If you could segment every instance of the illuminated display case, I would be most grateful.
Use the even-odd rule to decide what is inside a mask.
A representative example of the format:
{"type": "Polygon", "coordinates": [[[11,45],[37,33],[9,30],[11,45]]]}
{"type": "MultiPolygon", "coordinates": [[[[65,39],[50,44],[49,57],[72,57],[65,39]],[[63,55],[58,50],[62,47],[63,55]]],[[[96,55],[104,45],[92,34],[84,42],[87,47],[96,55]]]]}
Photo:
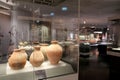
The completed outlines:
{"type": "Polygon", "coordinates": [[[4,18],[6,18],[2,20],[0,17],[1,22],[0,24],[4,21],[6,25],[1,25],[0,28],[0,51],[1,49],[0,56],[0,80],[20,80],[18,79],[25,80],[42,80],[71,74],[78,73],[79,50],[78,36],[79,32],[78,19],[78,7],[74,7],[74,5],[78,5],[78,2],[76,1],[73,3],[70,2],[70,0],[40,0],[42,1],[36,0],[25,0],[27,1],[19,0],[9,0],[7,1],[12,3],[10,4],[4,3],[6,7],[6,5],[11,9],[5,10],[8,11],[8,15],[0,15],[4,18]],[[31,56],[34,51],[38,49],[39,48],[42,53],[42,58],[38,58],[41,54],[38,54],[38,56],[33,55],[32,59],[41,59],[37,61],[36,60],[37,67],[33,67],[34,64],[32,63],[31,56]],[[59,51],[58,54],[54,54],[54,57],[51,58],[54,58],[57,62],[55,63],[50,63],[51,59],[47,56],[55,52],[48,53],[52,50],[52,49],[55,50],[59,51]],[[62,47],[57,50],[57,47],[54,47],[50,49],[50,51],[48,51],[48,47],[50,47],[52,43],[53,40],[53,43],[57,44],[62,47]],[[47,46],[47,48],[42,52],[42,50],[43,46],[47,46]],[[75,14],[71,14],[71,7],[75,14]],[[23,61],[21,64],[20,57],[23,61]],[[15,57],[12,59],[11,61],[11,57],[15,57]],[[43,58],[44,56],[44,60],[40,60],[43,58]],[[26,50],[22,52],[21,53],[22,50],[26,50]],[[61,56],[60,53],[61,53],[63,54],[61,56]],[[58,50],[61,49],[61,51],[58,50]],[[37,48],[34,47],[36,46],[37,48]],[[43,53],[46,52],[45,54],[43,53]],[[22,54],[25,53],[27,54],[22,54]]]}

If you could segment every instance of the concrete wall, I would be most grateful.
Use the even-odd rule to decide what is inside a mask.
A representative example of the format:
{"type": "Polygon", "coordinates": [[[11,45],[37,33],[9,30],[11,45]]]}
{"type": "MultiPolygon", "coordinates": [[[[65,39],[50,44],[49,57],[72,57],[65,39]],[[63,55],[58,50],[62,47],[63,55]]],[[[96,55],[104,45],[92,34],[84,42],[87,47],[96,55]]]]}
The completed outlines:
{"type": "Polygon", "coordinates": [[[10,25],[11,17],[6,15],[0,14],[0,34],[4,36],[0,38],[1,39],[0,50],[0,55],[3,54],[7,54],[8,49],[10,40],[9,29],[10,31],[10,25]]]}
{"type": "Polygon", "coordinates": [[[29,21],[19,20],[18,21],[17,17],[20,13],[19,14],[16,12],[11,12],[11,15],[9,16],[1,14],[0,15],[0,35],[3,35],[3,37],[0,37],[0,55],[8,54],[8,50],[10,42],[10,39],[12,38],[13,41],[11,42],[17,45],[19,41],[23,41],[21,40],[25,41],[29,41],[29,24],[30,26],[29,21]],[[10,37],[10,33],[8,32],[11,32],[13,34],[12,37],[10,37]],[[14,26],[14,30],[13,28],[14,26]]]}

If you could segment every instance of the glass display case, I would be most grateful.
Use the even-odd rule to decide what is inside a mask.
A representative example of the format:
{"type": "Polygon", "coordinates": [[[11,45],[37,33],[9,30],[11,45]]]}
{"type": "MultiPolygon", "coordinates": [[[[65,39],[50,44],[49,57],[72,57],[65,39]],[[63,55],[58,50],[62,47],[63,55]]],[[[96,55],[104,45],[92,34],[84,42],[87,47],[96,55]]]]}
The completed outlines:
{"type": "Polygon", "coordinates": [[[0,26],[0,76],[0,80],[49,80],[49,78],[51,78],[68,75],[71,74],[78,73],[79,53],[79,45],[78,40],[79,28],[78,23],[79,25],[78,18],[78,7],[74,7],[74,5],[78,5],[78,1],[73,2],[75,3],[71,3],[70,0],[25,0],[27,1],[19,0],[9,0],[7,1],[12,3],[11,4],[3,3],[7,5],[8,5],[10,13],[7,17],[8,25],[5,26],[7,27],[0,26]],[[74,14],[70,14],[71,10],[72,10],[76,13],[74,14]],[[1,33],[2,29],[4,31],[1,33]]]}

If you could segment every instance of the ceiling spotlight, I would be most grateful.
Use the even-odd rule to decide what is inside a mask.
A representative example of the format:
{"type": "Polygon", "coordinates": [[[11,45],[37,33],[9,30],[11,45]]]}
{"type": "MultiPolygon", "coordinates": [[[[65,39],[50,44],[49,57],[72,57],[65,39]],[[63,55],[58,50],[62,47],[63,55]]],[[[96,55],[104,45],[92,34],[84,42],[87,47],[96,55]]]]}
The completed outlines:
{"type": "Polygon", "coordinates": [[[91,28],[95,28],[95,26],[91,26],[91,28]]]}
{"type": "Polygon", "coordinates": [[[50,16],[54,16],[55,15],[53,11],[52,13],[51,11],[50,16]]]}
{"type": "Polygon", "coordinates": [[[86,21],[82,22],[85,24],[86,24],[86,21]]]}
{"type": "Polygon", "coordinates": [[[68,9],[68,7],[64,7],[66,6],[62,7],[62,11],[67,11],[68,9]]]}
{"type": "Polygon", "coordinates": [[[102,34],[102,31],[94,31],[94,33],[102,34]]]}
{"type": "Polygon", "coordinates": [[[85,29],[86,27],[85,26],[81,27],[85,29]]]}

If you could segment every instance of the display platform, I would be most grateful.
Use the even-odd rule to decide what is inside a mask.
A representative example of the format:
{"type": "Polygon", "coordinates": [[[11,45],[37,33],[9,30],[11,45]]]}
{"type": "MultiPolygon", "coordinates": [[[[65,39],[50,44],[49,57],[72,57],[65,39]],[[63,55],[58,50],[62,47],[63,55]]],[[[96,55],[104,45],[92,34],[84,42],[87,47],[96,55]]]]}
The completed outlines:
{"type": "Polygon", "coordinates": [[[118,57],[120,57],[120,53],[118,52],[109,51],[108,50],[107,55],[118,57]]]}
{"type": "Polygon", "coordinates": [[[112,50],[116,51],[120,51],[120,47],[116,48],[112,48],[112,50]]]}
{"type": "Polygon", "coordinates": [[[55,65],[51,65],[49,61],[45,61],[40,67],[33,67],[29,62],[28,60],[24,68],[19,70],[12,70],[9,66],[7,62],[6,69],[6,75],[0,76],[0,80],[9,80],[7,79],[16,80],[38,80],[44,78],[46,79],[55,77],[68,74],[74,73],[74,71],[71,65],[65,62],[61,61],[60,60],[59,64],[55,65]]]}
{"type": "MultiPolygon", "coordinates": [[[[58,62],[60,63],[56,65],[51,65],[49,61],[46,61],[42,63],[40,67],[33,67],[30,63],[28,60],[24,68],[19,70],[14,70],[9,67],[8,63],[7,62],[6,73],[9,74],[13,74],[25,72],[35,71],[40,70],[44,70],[55,69],[57,69],[55,68],[60,69],[64,67],[65,68],[66,67],[71,70],[73,70],[72,69],[71,65],[66,63],[62,61],[58,62]]],[[[64,71],[66,71],[65,69],[64,71]]],[[[74,71],[70,71],[72,72],[74,71]]]]}

